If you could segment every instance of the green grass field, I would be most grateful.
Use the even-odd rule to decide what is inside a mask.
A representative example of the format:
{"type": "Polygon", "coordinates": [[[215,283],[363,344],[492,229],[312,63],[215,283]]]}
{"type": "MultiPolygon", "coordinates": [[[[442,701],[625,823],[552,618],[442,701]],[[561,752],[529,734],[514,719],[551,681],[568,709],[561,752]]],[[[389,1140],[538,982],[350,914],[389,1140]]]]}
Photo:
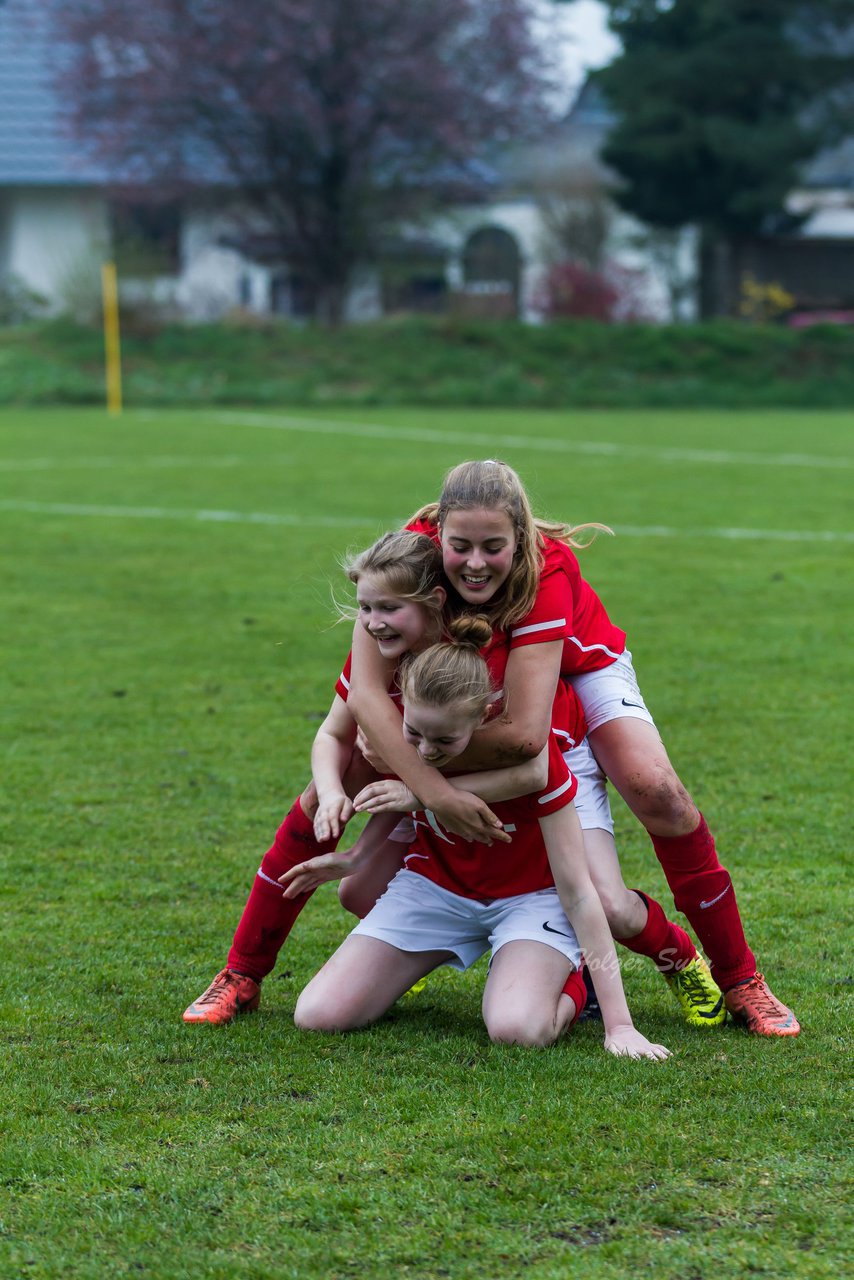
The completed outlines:
{"type": "MultiPolygon", "coordinates": [[[[0,1277],[423,1277],[653,1277],[658,1280],[839,1276],[852,1249],[845,1212],[851,963],[850,837],[851,535],[852,414],[430,412],[390,409],[302,414],[214,411],[129,413],[117,421],[94,409],[2,413],[0,537],[4,587],[2,890],[4,952],[0,1277]],[[541,514],[609,523],[618,533],[584,553],[583,568],[628,636],[643,687],[676,764],[718,836],[759,962],[805,1028],[797,1041],[757,1041],[731,1026],[709,1034],[684,1029],[662,980],[632,959],[623,972],[638,1026],[675,1052],[662,1066],[606,1058],[598,1025],[587,1023],[551,1052],[489,1045],[479,1017],[483,969],[439,976],[371,1031],[329,1040],[296,1033],[291,1016],[300,989],[349,928],[330,886],[310,903],[266,988],[260,1013],[226,1029],[184,1027],[179,1016],[221,965],[260,857],[307,772],[309,746],[349,641],[329,607],[339,553],[368,542],[436,493],[445,468],[465,457],[495,455],[520,468],[541,514]]],[[[671,901],[646,836],[615,802],[626,879],[671,901]]]]}

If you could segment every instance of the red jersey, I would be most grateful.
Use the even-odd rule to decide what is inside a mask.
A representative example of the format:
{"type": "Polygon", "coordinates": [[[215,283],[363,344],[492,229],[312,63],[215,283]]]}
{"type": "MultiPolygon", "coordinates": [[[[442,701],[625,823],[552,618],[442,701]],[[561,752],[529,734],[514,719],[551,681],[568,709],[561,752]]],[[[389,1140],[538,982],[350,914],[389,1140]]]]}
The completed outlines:
{"type": "MultiPolygon", "coordinates": [[[[335,692],[345,703],[348,701],[351,684],[352,651],[350,651],[345,661],[344,667],[335,684],[335,692]]],[[[397,674],[396,672],[387,691],[390,697],[399,711],[403,713],[401,691],[397,682],[397,674]]]]}
{"type": "MultiPolygon", "coordinates": [[[[543,568],[540,574],[537,596],[529,613],[509,629],[509,648],[559,639],[565,641],[561,670],[563,675],[575,675],[609,666],[625,651],[627,635],[611,622],[603,605],[593,589],[582,577],[577,559],[569,545],[546,537],[543,568]]],[[[424,534],[439,542],[437,527],[424,520],[415,520],[406,527],[412,531],[424,534]]]]}
{"type": "Polygon", "coordinates": [[[554,733],[549,742],[549,774],[546,786],[541,792],[489,805],[512,838],[509,844],[495,844],[490,847],[476,841],[468,842],[445,831],[431,811],[415,811],[416,836],[404,859],[404,866],[410,871],[422,875],[451,892],[467,898],[486,900],[509,897],[553,887],[554,883],[538,819],[561,808],[573,800],[577,787],[576,780],[569,772],[554,733]]]}

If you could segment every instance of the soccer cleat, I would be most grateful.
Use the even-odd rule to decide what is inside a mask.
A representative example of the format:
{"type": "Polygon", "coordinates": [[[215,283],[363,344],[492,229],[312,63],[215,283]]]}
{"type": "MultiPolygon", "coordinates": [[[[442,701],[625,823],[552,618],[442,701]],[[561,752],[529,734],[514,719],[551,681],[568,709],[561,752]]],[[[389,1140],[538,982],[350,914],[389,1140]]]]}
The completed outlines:
{"type": "Polygon", "coordinates": [[[404,994],[403,998],[418,996],[426,988],[428,981],[428,975],[425,976],[417,980],[404,994]]]}
{"type": "Polygon", "coordinates": [[[238,1014],[256,1011],[260,1002],[260,985],[249,977],[232,972],[226,968],[221,971],[202,995],[184,1011],[183,1020],[188,1023],[207,1023],[220,1025],[230,1023],[238,1014]]]}
{"type": "Polygon", "coordinates": [[[726,1007],[723,994],[715,982],[706,961],[697,953],[694,958],[680,970],[663,975],[680,1007],[687,1025],[697,1027],[712,1027],[722,1025],[726,1018],[726,1007]]]}
{"type": "Polygon", "coordinates": [[[753,978],[728,990],[725,995],[726,1006],[733,1019],[755,1034],[771,1036],[796,1036],[800,1031],[800,1026],[793,1012],[773,995],[762,974],[757,973],[753,978]]]}

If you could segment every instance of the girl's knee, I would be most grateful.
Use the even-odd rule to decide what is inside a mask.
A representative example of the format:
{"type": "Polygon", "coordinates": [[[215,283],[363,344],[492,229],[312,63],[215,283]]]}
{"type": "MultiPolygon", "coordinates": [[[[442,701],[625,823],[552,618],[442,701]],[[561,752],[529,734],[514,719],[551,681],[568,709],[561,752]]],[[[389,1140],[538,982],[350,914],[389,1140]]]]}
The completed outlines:
{"type": "Polygon", "coordinates": [[[554,1016],[543,1014],[539,1016],[534,1012],[516,1014],[512,1011],[501,1011],[487,1021],[487,1030],[491,1040],[495,1043],[516,1044],[534,1048],[545,1048],[555,1043],[558,1035],[554,1016]]]}
{"type": "Polygon", "coordinates": [[[655,765],[652,769],[646,768],[632,770],[626,780],[631,806],[647,825],[652,822],[667,822],[678,826],[696,824],[697,818],[696,808],[689,794],[671,766],[655,765]]]}
{"type": "Polygon", "coordinates": [[[304,815],[309,821],[313,821],[317,811],[318,805],[318,798],[316,789],[313,779],[308,785],[300,796],[300,806],[304,815]]]}
{"type": "Polygon", "coordinates": [[[345,878],[340,882],[338,892],[339,901],[344,909],[359,919],[363,919],[375,905],[377,898],[376,893],[366,892],[364,888],[357,883],[350,883],[349,879],[345,878]]]}
{"type": "Polygon", "coordinates": [[[646,919],[647,909],[639,896],[624,886],[620,887],[596,885],[597,890],[609,928],[613,937],[618,939],[634,935],[642,930],[646,919]]]}
{"type": "Polygon", "coordinates": [[[334,998],[321,995],[315,995],[309,991],[304,991],[299,998],[294,1013],[294,1024],[299,1030],[331,1033],[351,1030],[356,1024],[348,1015],[348,1011],[338,1005],[334,998]]]}

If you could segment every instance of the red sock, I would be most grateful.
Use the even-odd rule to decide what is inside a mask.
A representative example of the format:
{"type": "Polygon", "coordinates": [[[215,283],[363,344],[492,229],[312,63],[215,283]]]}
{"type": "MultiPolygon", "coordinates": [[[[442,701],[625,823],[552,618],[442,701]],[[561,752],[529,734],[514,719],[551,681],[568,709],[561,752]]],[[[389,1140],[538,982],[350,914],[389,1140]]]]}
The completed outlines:
{"type": "Polygon", "coordinates": [[[666,837],[650,834],[655,850],[672,892],[677,909],[687,917],[709,958],[712,974],[723,991],[754,976],[757,963],[746,941],[730,875],[718,860],[713,838],[702,815],[695,831],[684,836],[666,837]]]}
{"type": "Polygon", "coordinates": [[[580,969],[572,971],[562,989],[562,993],[570,997],[575,1002],[576,1010],[570,1026],[574,1025],[585,1008],[587,1000],[587,988],[580,969]]]}
{"type": "Polygon", "coordinates": [[[662,973],[671,973],[682,969],[695,957],[696,949],[693,942],[684,929],[668,920],[661,905],[655,900],[638,890],[633,890],[648,907],[648,919],[640,932],[632,937],[614,939],[633,953],[648,956],[662,973]]]}
{"type": "Polygon", "coordinates": [[[305,816],[298,798],[278,831],[273,845],[264,856],[236,931],[227,961],[228,968],[250,977],[259,983],[274,968],[279,951],[311,894],[304,894],[295,899],[285,899],[277,879],[292,867],[317,855],[334,850],[338,840],[330,840],[320,843],[315,840],[312,822],[305,816]]]}

